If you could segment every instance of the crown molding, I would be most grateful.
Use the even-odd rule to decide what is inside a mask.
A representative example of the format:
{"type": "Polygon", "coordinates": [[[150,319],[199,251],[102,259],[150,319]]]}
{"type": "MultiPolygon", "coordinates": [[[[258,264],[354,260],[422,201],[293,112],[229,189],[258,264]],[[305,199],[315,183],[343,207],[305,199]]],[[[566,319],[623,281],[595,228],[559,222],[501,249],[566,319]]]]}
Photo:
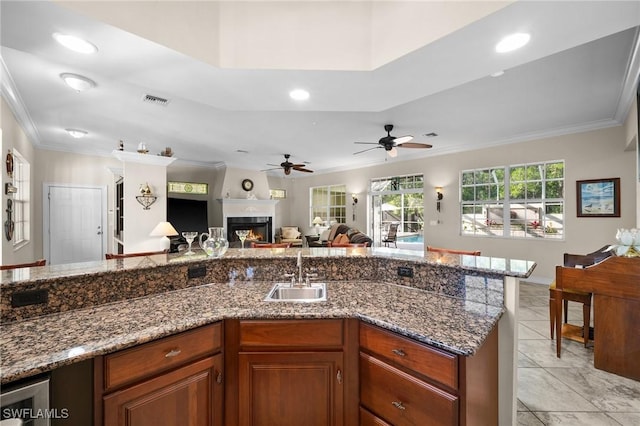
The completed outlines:
{"type": "Polygon", "coordinates": [[[38,132],[29,113],[24,104],[17,89],[14,81],[2,57],[0,55],[0,83],[2,96],[12,112],[16,120],[33,146],[39,147],[42,143],[38,132]]]}

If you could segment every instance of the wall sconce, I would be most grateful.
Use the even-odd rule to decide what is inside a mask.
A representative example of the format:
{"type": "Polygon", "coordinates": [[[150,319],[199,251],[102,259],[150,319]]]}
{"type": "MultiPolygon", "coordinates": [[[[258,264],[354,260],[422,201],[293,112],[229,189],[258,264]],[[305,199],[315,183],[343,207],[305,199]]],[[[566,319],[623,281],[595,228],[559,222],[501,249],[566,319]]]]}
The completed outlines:
{"type": "Polygon", "coordinates": [[[145,185],[140,185],[140,195],[136,196],[136,200],[143,206],[143,210],[149,210],[149,208],[157,199],[157,197],[153,195],[151,189],[147,183],[143,184],[145,185]]]}
{"type": "Polygon", "coordinates": [[[443,188],[438,186],[438,187],[434,188],[436,189],[437,199],[436,209],[439,213],[441,209],[441,201],[443,198],[443,188]]]}
{"type": "Polygon", "coordinates": [[[357,193],[353,193],[351,194],[352,198],[353,216],[353,221],[356,221],[356,206],[358,202],[358,195],[357,193]]]}

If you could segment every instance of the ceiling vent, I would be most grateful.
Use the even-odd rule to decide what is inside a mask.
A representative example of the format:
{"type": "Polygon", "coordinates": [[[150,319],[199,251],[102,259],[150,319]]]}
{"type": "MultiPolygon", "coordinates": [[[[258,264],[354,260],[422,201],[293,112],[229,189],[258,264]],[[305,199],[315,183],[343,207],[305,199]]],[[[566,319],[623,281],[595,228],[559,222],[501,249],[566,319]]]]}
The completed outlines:
{"type": "Polygon", "coordinates": [[[144,95],[143,100],[144,102],[153,104],[161,106],[167,106],[170,101],[167,99],[152,95],[148,94],[144,95]]]}

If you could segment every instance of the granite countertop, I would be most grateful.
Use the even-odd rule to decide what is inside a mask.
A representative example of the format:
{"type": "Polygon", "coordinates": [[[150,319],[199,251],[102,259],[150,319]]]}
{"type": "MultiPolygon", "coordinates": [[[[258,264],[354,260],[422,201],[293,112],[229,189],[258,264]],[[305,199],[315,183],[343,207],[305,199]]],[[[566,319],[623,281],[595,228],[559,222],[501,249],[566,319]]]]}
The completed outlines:
{"type": "Polygon", "coordinates": [[[0,382],[5,383],[51,370],[58,367],[139,344],[227,318],[241,319],[262,318],[357,318],[460,355],[473,355],[497,323],[503,312],[502,307],[437,294],[395,284],[345,281],[328,283],[328,301],[311,303],[267,302],[263,300],[271,286],[272,282],[251,282],[210,284],[86,308],[43,316],[1,325],[0,350],[0,382]]]}
{"type": "MultiPolygon", "coordinates": [[[[442,265],[463,270],[497,274],[522,278],[529,277],[536,265],[533,261],[480,256],[454,255],[381,247],[372,248],[303,248],[256,250],[229,249],[222,258],[228,260],[236,260],[278,258],[295,258],[300,250],[304,258],[317,259],[356,258],[386,259],[398,261],[406,261],[418,264],[442,265]]],[[[57,265],[50,265],[42,267],[18,269],[2,271],[0,275],[0,286],[8,286],[18,283],[38,282],[43,280],[100,274],[126,270],[134,270],[144,267],[157,267],[195,263],[210,260],[201,250],[196,249],[197,255],[188,257],[178,254],[159,255],[135,258],[57,265]]]]}

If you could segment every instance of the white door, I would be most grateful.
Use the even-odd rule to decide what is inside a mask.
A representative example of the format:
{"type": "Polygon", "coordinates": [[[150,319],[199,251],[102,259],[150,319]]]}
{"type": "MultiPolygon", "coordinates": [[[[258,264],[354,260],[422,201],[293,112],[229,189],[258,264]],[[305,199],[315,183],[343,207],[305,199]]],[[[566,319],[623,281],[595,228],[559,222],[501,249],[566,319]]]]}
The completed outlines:
{"type": "Polygon", "coordinates": [[[50,264],[61,264],[102,260],[104,255],[104,215],[106,210],[104,206],[104,188],[96,187],[79,187],[48,185],[48,192],[44,194],[48,199],[48,236],[48,256],[50,264]]]}

